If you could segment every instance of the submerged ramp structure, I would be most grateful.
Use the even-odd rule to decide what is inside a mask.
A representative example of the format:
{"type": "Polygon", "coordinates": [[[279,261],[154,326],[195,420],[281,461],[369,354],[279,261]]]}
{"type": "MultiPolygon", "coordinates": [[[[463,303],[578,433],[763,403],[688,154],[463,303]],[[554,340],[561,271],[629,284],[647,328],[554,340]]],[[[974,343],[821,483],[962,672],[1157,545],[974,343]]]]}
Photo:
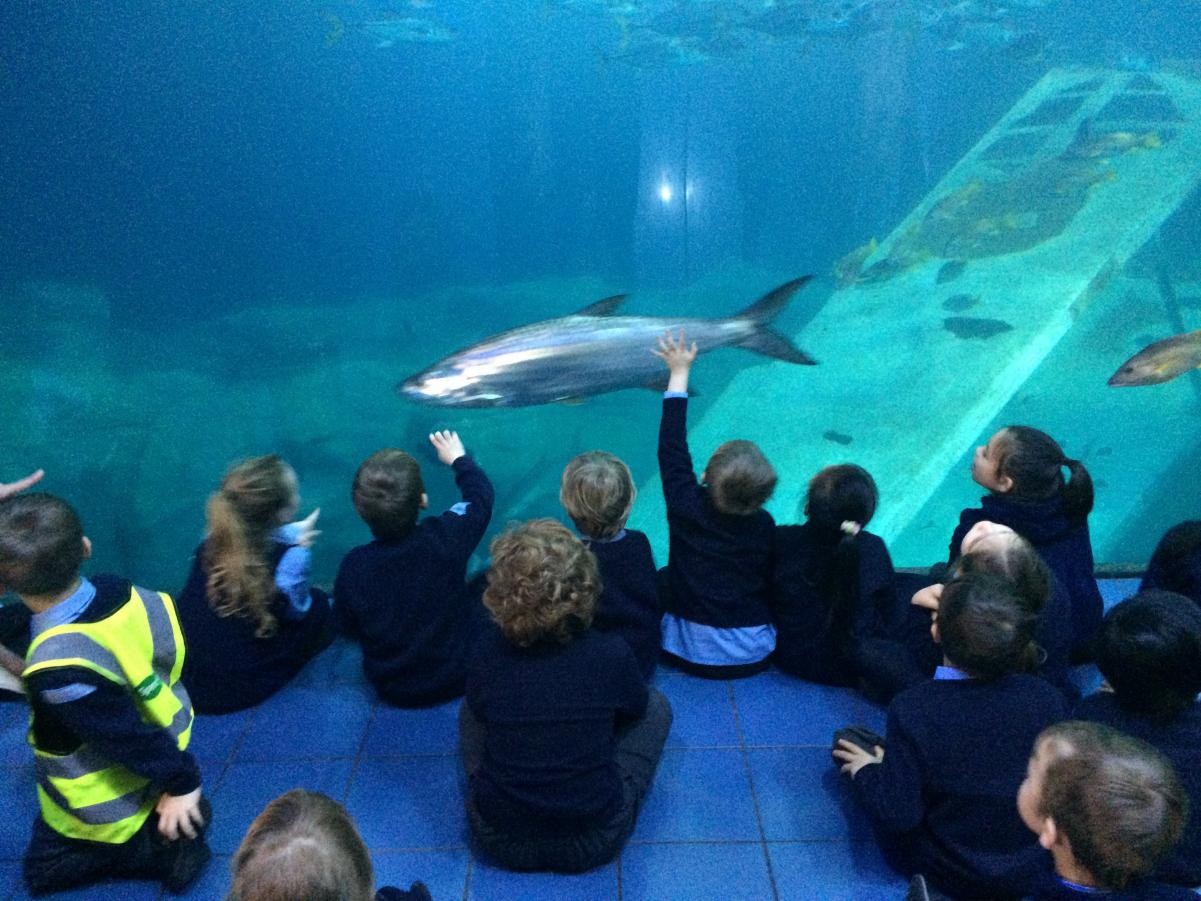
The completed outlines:
{"type": "MultiPolygon", "coordinates": [[[[757,440],[781,473],[780,487],[770,507],[780,521],[797,521],[809,476],[827,464],[851,459],[867,468],[881,485],[881,505],[871,528],[889,541],[899,535],[1068,331],[1087,304],[1152,236],[1201,180],[1201,84],[1185,76],[1090,70],[1053,70],[1043,77],[956,165],[886,239],[847,257],[836,268],[838,288],[795,340],[822,363],[815,370],[775,366],[744,369],[700,417],[692,416],[690,435],[697,468],[721,441],[740,436],[757,440]]],[[[634,525],[646,529],[662,555],[667,545],[661,494],[657,483],[644,486],[634,525]]]]}

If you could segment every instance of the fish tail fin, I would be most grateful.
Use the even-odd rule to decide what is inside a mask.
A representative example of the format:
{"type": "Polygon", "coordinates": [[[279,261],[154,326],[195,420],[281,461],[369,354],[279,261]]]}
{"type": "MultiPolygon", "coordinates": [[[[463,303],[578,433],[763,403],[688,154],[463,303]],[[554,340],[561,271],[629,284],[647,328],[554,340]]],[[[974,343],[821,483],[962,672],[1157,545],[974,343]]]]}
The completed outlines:
{"type": "Polygon", "coordinates": [[[737,343],[738,347],[769,357],[791,363],[803,365],[816,365],[817,361],[799,348],[788,338],[764,326],[757,329],[745,339],[737,343]]]}
{"type": "Polygon", "coordinates": [[[759,325],[765,325],[771,322],[780,313],[790,300],[794,293],[810,281],[813,276],[807,275],[782,284],[764,295],[752,304],[739,312],[732,318],[750,320],[759,325]]]}

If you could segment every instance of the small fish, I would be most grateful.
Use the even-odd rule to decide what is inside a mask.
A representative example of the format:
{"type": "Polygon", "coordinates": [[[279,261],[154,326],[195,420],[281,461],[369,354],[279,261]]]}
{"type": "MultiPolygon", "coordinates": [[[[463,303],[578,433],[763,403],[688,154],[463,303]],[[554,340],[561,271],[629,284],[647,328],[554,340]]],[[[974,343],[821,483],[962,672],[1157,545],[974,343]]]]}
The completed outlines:
{"type": "Polygon", "coordinates": [[[944,328],[960,339],[987,339],[1012,330],[1013,326],[1001,320],[987,318],[965,317],[949,317],[944,319],[944,328]]]}
{"type": "Polygon", "coordinates": [[[841,288],[854,284],[857,280],[864,263],[878,248],[877,240],[873,237],[870,241],[854,249],[838,260],[833,267],[833,273],[837,287],[841,288]]]}
{"type": "Polygon", "coordinates": [[[853,441],[853,437],[849,435],[833,430],[827,430],[822,435],[823,439],[835,443],[842,445],[850,445],[853,441]]]}
{"type": "Polygon", "coordinates": [[[1157,149],[1163,147],[1163,139],[1157,131],[1138,132],[1126,131],[1096,132],[1092,120],[1085,120],[1079,128],[1072,142],[1062,155],[1063,159],[1094,159],[1118,156],[1141,149],[1157,149]]]}
{"type": "Polygon", "coordinates": [[[942,308],[951,312],[962,312],[972,308],[979,304],[981,299],[980,295],[973,295],[962,293],[951,296],[942,302],[942,308]]]}
{"type": "Polygon", "coordinates": [[[389,48],[398,43],[445,43],[453,41],[457,38],[457,33],[450,27],[433,19],[414,16],[386,15],[379,18],[363,22],[358,27],[362,33],[375,40],[377,48],[389,48]]]}
{"type": "Polygon", "coordinates": [[[1108,386],[1119,387],[1152,385],[1170,381],[1186,371],[1201,367],[1201,330],[1174,336],[1149,344],[1124,363],[1108,381],[1108,386]]]}
{"type": "Polygon", "coordinates": [[[945,262],[940,268],[936,276],[936,284],[943,284],[954,280],[960,276],[966,268],[966,261],[957,259],[945,262]]]}

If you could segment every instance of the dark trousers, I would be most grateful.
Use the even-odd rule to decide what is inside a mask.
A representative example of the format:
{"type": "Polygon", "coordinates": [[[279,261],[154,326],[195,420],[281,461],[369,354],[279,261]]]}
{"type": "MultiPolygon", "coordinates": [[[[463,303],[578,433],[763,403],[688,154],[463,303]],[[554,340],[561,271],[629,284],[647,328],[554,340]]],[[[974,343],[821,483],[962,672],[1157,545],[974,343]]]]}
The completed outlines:
{"type": "MultiPolygon", "coordinates": [[[[35,820],[31,839],[23,863],[24,879],[31,894],[36,897],[110,879],[151,879],[171,883],[181,851],[186,851],[195,854],[199,845],[207,850],[203,834],[194,840],[183,838],[173,842],[164,838],[158,831],[158,814],[152,811],[140,830],[125,843],[115,844],[67,838],[48,826],[40,816],[35,820]]],[[[201,809],[207,824],[211,819],[211,809],[206,799],[201,801],[201,809]]]]}
{"type": "MultiPolygon", "coordinates": [[[[640,805],[650,785],[672,722],[670,703],[658,690],[650,688],[646,715],[618,730],[615,757],[622,784],[622,799],[617,811],[605,821],[576,834],[558,833],[544,836],[512,835],[484,820],[476,807],[469,788],[465,795],[468,820],[473,838],[480,849],[500,866],[519,871],[583,872],[608,862],[619,852],[633,830],[640,805]]],[[[464,702],[460,709],[460,752],[469,780],[481,767],[486,730],[464,702]]]]}

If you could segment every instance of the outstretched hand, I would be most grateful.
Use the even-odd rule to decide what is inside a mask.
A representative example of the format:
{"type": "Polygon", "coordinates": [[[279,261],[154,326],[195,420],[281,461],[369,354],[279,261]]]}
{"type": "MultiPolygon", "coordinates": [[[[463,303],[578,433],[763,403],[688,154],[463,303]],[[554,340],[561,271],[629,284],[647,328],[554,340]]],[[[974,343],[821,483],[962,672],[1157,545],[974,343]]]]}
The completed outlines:
{"type": "Polygon", "coordinates": [[[429,440],[436,450],[439,460],[446,465],[451,465],[458,459],[466,455],[464,446],[458,434],[450,430],[441,430],[429,434],[429,440]]]}
{"type": "Polygon", "coordinates": [[[39,469],[27,476],[11,483],[0,483],[0,500],[1,500],[25,490],[41,480],[45,474],[43,469],[39,469]]]}
{"type": "Polygon", "coordinates": [[[884,749],[876,744],[873,754],[844,739],[840,739],[831,752],[835,760],[841,764],[840,772],[854,777],[860,769],[868,765],[882,763],[884,758],[884,749]]]}
{"type": "Polygon", "coordinates": [[[668,367],[670,374],[667,391],[686,393],[690,370],[698,354],[698,348],[695,341],[689,345],[686,341],[684,330],[681,328],[677,337],[673,337],[671,330],[667,331],[657,339],[656,346],[651,352],[664,361],[668,367]]]}
{"type": "Polygon", "coordinates": [[[297,529],[297,533],[295,537],[295,543],[301,547],[310,548],[314,544],[315,539],[322,533],[314,527],[320,513],[320,508],[316,508],[308,517],[296,523],[297,529]]]}

